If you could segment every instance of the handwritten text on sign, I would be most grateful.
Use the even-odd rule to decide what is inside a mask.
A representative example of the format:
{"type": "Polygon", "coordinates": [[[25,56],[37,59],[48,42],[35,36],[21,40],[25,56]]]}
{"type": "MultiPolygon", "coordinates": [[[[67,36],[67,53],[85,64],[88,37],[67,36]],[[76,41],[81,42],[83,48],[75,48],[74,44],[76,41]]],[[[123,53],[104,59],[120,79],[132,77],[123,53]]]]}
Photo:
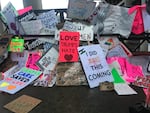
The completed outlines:
{"type": "Polygon", "coordinates": [[[104,55],[102,49],[99,44],[98,46],[96,43],[96,45],[84,46],[79,47],[78,50],[81,61],[83,65],[84,70],[89,84],[90,88],[93,88],[99,86],[99,83],[102,82],[107,81],[112,82],[113,80],[113,79],[112,75],[110,71],[104,55]]]}
{"type": "Polygon", "coordinates": [[[59,62],[74,62],[78,61],[78,53],[77,48],[79,45],[79,39],[80,35],[79,37],[79,32],[62,32],[64,31],[60,32],[60,37],[59,52],[59,62]]]}
{"type": "Polygon", "coordinates": [[[28,85],[33,81],[40,76],[42,72],[34,70],[24,67],[22,68],[17,72],[4,78],[4,80],[0,81],[0,90],[6,92],[11,93],[9,94],[13,94],[20,90],[28,85]]]}
{"type": "Polygon", "coordinates": [[[39,68],[36,64],[36,62],[40,59],[41,55],[40,52],[31,52],[28,54],[28,58],[26,63],[26,67],[31,69],[38,70],[39,70],[39,68]]]}
{"type": "Polygon", "coordinates": [[[38,60],[37,64],[43,71],[46,70],[53,70],[55,67],[57,63],[58,55],[58,51],[53,47],[51,48],[38,60]]]}

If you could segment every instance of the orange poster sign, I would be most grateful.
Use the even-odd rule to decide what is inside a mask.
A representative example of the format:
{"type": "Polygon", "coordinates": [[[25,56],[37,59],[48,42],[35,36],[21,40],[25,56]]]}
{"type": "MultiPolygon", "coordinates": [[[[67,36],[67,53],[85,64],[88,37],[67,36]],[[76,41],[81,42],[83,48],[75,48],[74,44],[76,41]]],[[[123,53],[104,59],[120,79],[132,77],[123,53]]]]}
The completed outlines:
{"type": "Polygon", "coordinates": [[[63,31],[61,32],[60,33],[59,51],[59,62],[77,62],[78,60],[78,53],[77,49],[79,45],[79,40],[80,36],[79,32],[74,32],[63,31]]]}

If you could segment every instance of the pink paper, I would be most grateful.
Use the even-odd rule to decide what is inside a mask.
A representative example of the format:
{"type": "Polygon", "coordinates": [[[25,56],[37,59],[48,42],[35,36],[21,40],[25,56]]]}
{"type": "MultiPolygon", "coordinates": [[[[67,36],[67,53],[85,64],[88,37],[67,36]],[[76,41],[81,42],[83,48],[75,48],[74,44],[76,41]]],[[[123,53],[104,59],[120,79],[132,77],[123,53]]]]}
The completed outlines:
{"type": "Polygon", "coordinates": [[[142,67],[140,66],[135,65],[131,64],[127,61],[126,60],[126,64],[127,76],[124,76],[125,79],[129,82],[134,82],[135,81],[137,76],[144,76],[142,69],[142,67]]]}
{"type": "Polygon", "coordinates": [[[142,13],[142,9],[146,7],[145,3],[144,5],[136,5],[130,8],[128,12],[130,14],[131,14],[136,11],[135,17],[132,25],[132,32],[136,34],[140,34],[144,32],[144,25],[142,13]]]}
{"type": "Polygon", "coordinates": [[[125,82],[131,83],[129,82],[134,82],[135,81],[137,76],[144,76],[142,69],[142,67],[141,66],[137,66],[129,63],[125,58],[119,57],[111,57],[107,59],[108,64],[113,63],[111,62],[116,61],[120,64],[121,70],[123,74],[123,76],[122,74],[123,78],[127,81],[125,82]]]}
{"type": "Polygon", "coordinates": [[[27,62],[26,63],[26,67],[32,69],[37,70],[41,69],[36,65],[36,63],[40,58],[41,56],[39,52],[31,52],[33,53],[29,53],[27,62]]]}
{"type": "Polygon", "coordinates": [[[18,14],[21,15],[31,10],[32,10],[32,6],[28,6],[30,7],[27,7],[23,9],[18,10],[18,14]]]}

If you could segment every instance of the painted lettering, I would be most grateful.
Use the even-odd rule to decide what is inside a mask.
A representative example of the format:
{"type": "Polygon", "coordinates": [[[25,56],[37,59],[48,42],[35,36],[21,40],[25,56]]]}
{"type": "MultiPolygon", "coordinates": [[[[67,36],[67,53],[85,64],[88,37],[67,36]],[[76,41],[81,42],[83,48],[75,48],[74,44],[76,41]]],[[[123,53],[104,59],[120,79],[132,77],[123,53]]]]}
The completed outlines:
{"type": "Polygon", "coordinates": [[[60,36],[60,39],[63,40],[68,40],[75,41],[79,41],[77,40],[78,36],[66,36],[64,37],[60,36]]]}

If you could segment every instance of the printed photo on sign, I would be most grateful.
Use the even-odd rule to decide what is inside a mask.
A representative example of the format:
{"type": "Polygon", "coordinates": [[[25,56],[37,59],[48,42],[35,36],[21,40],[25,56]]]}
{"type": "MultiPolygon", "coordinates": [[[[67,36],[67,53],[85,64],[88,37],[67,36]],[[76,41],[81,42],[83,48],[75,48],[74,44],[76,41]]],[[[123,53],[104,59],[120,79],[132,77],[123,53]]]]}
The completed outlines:
{"type": "Polygon", "coordinates": [[[93,88],[99,86],[100,83],[103,82],[107,81],[111,82],[113,81],[113,77],[111,72],[107,63],[102,49],[99,44],[94,44],[96,45],[91,45],[78,47],[78,50],[79,54],[83,67],[84,70],[89,84],[90,88],[93,88]]]}
{"type": "Polygon", "coordinates": [[[0,91],[2,91],[6,92],[10,94],[14,94],[28,85],[33,81],[39,77],[42,73],[43,72],[34,70],[24,67],[22,68],[18,71],[17,72],[6,77],[1,81],[0,82],[0,91]]]}
{"type": "Polygon", "coordinates": [[[57,63],[58,57],[58,51],[53,47],[51,48],[38,60],[37,64],[43,71],[46,70],[53,70],[55,67],[57,63]]]}
{"type": "Polygon", "coordinates": [[[79,34],[80,36],[79,32],[70,32],[63,31],[61,32],[60,33],[59,51],[59,62],[77,62],[78,60],[78,53],[77,49],[79,45],[79,36],[80,38],[79,34]]]}

